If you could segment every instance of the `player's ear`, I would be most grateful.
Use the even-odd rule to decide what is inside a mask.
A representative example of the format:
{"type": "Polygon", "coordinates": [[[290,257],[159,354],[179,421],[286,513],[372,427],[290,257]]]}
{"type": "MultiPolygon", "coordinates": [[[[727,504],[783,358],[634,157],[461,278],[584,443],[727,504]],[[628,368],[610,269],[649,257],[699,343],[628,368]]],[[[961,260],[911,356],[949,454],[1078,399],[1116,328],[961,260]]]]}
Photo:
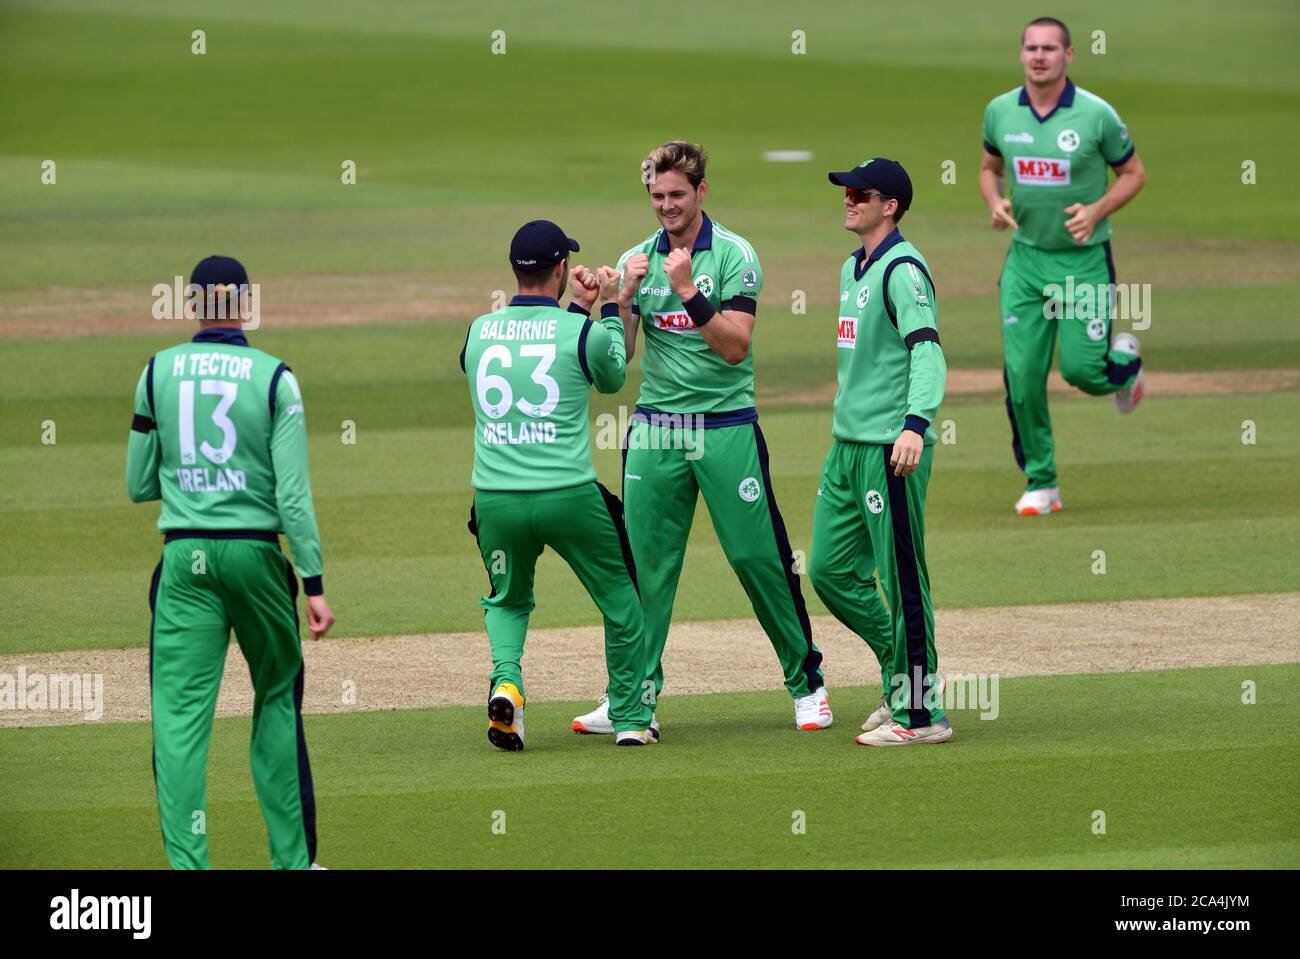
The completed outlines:
{"type": "Polygon", "coordinates": [[[701,179],[701,180],[697,188],[697,198],[703,198],[707,193],[709,188],[707,179],[701,179]]]}

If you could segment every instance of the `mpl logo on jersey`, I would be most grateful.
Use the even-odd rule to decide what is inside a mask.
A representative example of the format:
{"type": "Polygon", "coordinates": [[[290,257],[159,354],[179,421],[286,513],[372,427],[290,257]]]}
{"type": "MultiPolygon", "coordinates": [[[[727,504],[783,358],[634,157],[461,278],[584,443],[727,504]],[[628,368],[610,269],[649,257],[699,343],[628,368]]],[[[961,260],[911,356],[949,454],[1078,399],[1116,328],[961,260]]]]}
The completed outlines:
{"type": "Polygon", "coordinates": [[[684,311],[666,312],[656,312],[652,313],[656,328],[668,332],[686,335],[700,335],[700,331],[695,325],[688,313],[684,311]]]}
{"type": "Polygon", "coordinates": [[[1071,163],[1070,159],[1057,159],[1022,157],[1015,157],[1017,183],[1031,185],[1066,186],[1070,184],[1071,163]]]}
{"type": "Polygon", "coordinates": [[[843,348],[854,349],[856,344],[856,335],[857,317],[839,317],[837,328],[837,345],[843,348]]]}

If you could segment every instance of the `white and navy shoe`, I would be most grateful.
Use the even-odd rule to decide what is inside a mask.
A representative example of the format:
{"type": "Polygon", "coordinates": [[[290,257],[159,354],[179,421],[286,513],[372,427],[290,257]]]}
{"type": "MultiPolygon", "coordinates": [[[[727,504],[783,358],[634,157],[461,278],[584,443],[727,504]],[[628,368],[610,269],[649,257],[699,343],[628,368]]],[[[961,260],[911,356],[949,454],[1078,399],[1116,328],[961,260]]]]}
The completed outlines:
{"type": "MultiPolygon", "coordinates": [[[[603,694],[600,698],[596,709],[586,714],[576,717],[572,723],[572,730],[581,734],[610,735],[614,733],[613,723],[609,716],[609,702],[607,694],[603,694]]],[[[660,731],[656,715],[652,714],[650,727],[657,739],[660,731]]]]}
{"type": "MultiPolygon", "coordinates": [[[[1113,394],[1114,403],[1121,414],[1131,413],[1143,399],[1145,391],[1144,373],[1140,370],[1130,386],[1113,394]]],[[[1114,350],[1134,356],[1141,356],[1139,340],[1130,333],[1122,333],[1117,335],[1111,345],[1114,350]]]]}
{"type": "Polygon", "coordinates": [[[1017,501],[1015,505],[1015,510],[1020,516],[1029,515],[1042,516],[1061,511],[1062,507],[1059,487],[1026,491],[1017,501]]]}
{"type": "Polygon", "coordinates": [[[489,700],[488,707],[489,728],[488,737],[491,744],[504,751],[521,751],[524,747],[524,699],[518,688],[512,683],[505,682],[498,685],[489,700]]]}
{"type": "Polygon", "coordinates": [[[828,700],[828,692],[825,686],[821,686],[807,696],[794,698],[795,724],[799,730],[816,730],[831,727],[833,719],[828,700]]]}
{"type": "Polygon", "coordinates": [[[868,746],[902,746],[916,744],[934,744],[946,742],[952,738],[953,731],[949,722],[946,718],[938,723],[914,729],[909,729],[891,719],[871,731],[864,733],[855,738],[857,743],[868,746]]]}

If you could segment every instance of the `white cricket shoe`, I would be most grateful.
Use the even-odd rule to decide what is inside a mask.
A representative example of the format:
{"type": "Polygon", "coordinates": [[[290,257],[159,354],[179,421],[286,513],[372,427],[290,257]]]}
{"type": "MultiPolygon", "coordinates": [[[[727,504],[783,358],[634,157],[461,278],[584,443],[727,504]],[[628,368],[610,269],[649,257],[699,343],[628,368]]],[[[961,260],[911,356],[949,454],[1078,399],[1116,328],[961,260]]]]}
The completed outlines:
{"type": "Polygon", "coordinates": [[[310,867],[309,866],[309,871],[329,871],[328,868],[323,866],[318,863],[312,863],[310,867]]]}
{"type": "Polygon", "coordinates": [[[524,747],[524,698],[516,685],[507,682],[499,684],[488,702],[488,716],[489,720],[488,737],[491,744],[505,751],[521,751],[524,747]]]}
{"type": "MultiPolygon", "coordinates": [[[[882,695],[879,705],[863,724],[861,728],[865,732],[869,732],[892,720],[892,711],[886,696],[882,695]]],[[[942,673],[935,676],[937,691],[937,695],[942,699],[946,690],[946,681],[942,673]]]]}
{"type": "Polygon", "coordinates": [[[615,741],[617,746],[637,746],[648,745],[657,743],[659,736],[657,728],[649,728],[642,730],[634,730],[617,732],[615,741]]]}
{"type": "Polygon", "coordinates": [[[914,744],[935,744],[945,742],[952,738],[953,731],[948,720],[944,719],[936,724],[915,729],[907,729],[891,719],[873,730],[856,737],[856,743],[868,746],[900,746],[914,744]]]}
{"type": "MultiPolygon", "coordinates": [[[[1144,373],[1140,369],[1132,384],[1127,388],[1113,394],[1114,402],[1120,414],[1129,414],[1139,405],[1145,394],[1144,373]]],[[[1141,356],[1140,345],[1138,339],[1130,333],[1122,333],[1117,335],[1111,345],[1113,350],[1126,353],[1135,356],[1141,356]]]]}
{"type": "Polygon", "coordinates": [[[796,727],[801,730],[815,730],[827,728],[832,725],[832,715],[828,700],[828,691],[824,685],[807,696],[794,698],[795,721],[796,727]]]}
{"type": "MultiPolygon", "coordinates": [[[[609,702],[607,694],[603,694],[600,698],[596,709],[588,713],[575,718],[571,727],[573,731],[584,734],[602,734],[609,735],[614,733],[613,725],[609,715],[609,702]]],[[[656,715],[652,714],[650,727],[657,739],[660,729],[656,715]]]]}
{"type": "Polygon", "coordinates": [[[1026,491],[1017,501],[1015,505],[1015,511],[1020,515],[1048,515],[1062,510],[1059,487],[1042,489],[1026,491]]]}
{"type": "Polygon", "coordinates": [[[861,726],[862,731],[867,732],[873,730],[887,722],[892,720],[892,711],[889,705],[886,697],[882,695],[879,705],[861,726]]]}

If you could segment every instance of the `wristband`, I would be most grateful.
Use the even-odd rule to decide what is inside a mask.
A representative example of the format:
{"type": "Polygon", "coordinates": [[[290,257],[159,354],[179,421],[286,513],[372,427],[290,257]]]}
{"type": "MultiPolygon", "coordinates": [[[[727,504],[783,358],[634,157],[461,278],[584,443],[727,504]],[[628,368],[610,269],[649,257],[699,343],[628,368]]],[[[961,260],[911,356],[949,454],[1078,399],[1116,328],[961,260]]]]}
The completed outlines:
{"type": "Polygon", "coordinates": [[[590,310],[583,307],[575,301],[571,301],[568,307],[568,312],[578,314],[586,317],[590,317],[590,310]]]}
{"type": "Polygon", "coordinates": [[[912,431],[924,437],[925,433],[929,426],[929,421],[921,417],[914,414],[909,414],[905,416],[904,431],[912,431]]]}
{"type": "Polygon", "coordinates": [[[621,316],[619,303],[612,301],[604,303],[601,307],[600,315],[601,319],[617,318],[621,316]]]}
{"type": "Polygon", "coordinates": [[[696,294],[682,304],[684,308],[697,328],[702,327],[710,321],[716,313],[715,308],[704,294],[697,290],[696,294]]]}
{"type": "Polygon", "coordinates": [[[323,577],[319,575],[302,578],[304,592],[309,596],[323,595],[323,577]]]}

